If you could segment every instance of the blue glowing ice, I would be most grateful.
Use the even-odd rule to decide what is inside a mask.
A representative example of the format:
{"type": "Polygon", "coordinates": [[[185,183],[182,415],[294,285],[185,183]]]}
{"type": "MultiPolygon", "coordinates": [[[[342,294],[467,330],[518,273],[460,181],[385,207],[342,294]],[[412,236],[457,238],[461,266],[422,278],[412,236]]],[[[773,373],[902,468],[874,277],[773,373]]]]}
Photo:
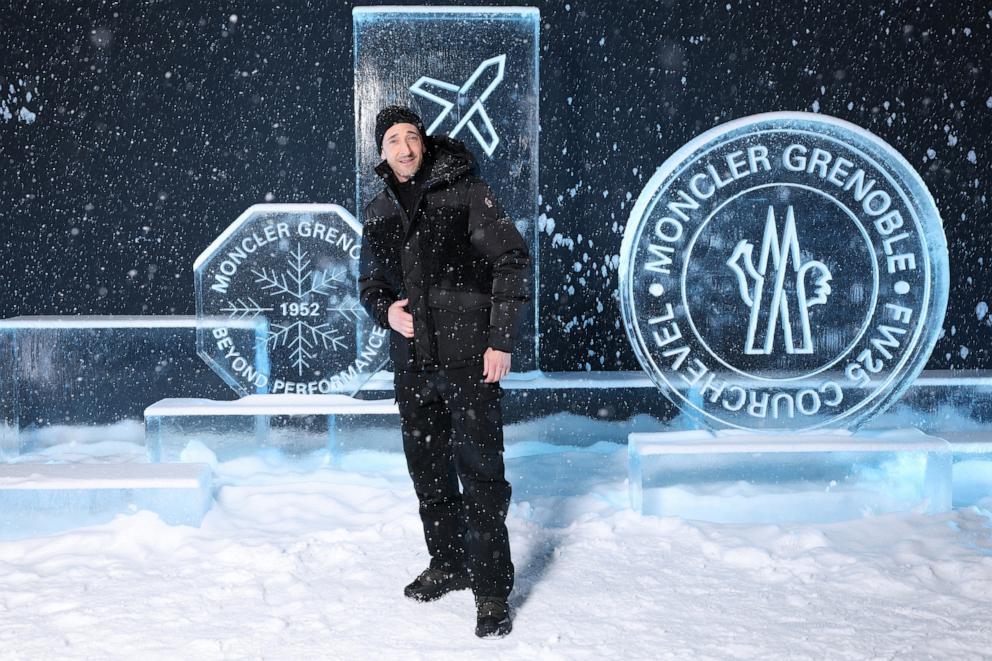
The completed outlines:
{"type": "Polygon", "coordinates": [[[0,464],[0,536],[6,538],[44,534],[77,526],[106,522],[118,514],[147,510],[155,512],[167,523],[199,526],[212,503],[211,469],[204,464],[126,464],[89,463],[85,464],[0,464]]]}
{"type": "Polygon", "coordinates": [[[168,399],[157,402],[145,410],[146,444],[150,461],[205,461],[210,464],[273,450],[284,456],[299,458],[320,453],[336,463],[344,452],[358,448],[366,450],[400,451],[398,409],[394,400],[361,400],[342,395],[268,395],[246,396],[236,401],[219,401],[200,399],[168,399]]]}
{"type": "Polygon", "coordinates": [[[948,441],[911,429],[852,434],[841,430],[767,434],[735,430],[632,434],[629,443],[631,507],[646,514],[735,523],[829,522],[894,512],[944,512],[952,506],[952,451],[948,441]]]}

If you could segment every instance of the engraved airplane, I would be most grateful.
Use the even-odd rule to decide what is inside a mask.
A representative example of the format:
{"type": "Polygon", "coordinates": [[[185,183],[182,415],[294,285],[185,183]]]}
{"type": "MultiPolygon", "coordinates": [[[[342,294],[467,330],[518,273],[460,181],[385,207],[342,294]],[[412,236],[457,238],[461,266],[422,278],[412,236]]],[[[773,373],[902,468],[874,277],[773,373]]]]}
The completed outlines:
{"type": "Polygon", "coordinates": [[[441,111],[427,129],[429,135],[434,134],[449,118],[455,122],[454,127],[446,133],[451,137],[456,137],[463,128],[467,127],[488,156],[492,155],[500,141],[489,116],[484,107],[484,103],[504,78],[506,54],[484,60],[461,86],[423,76],[408,88],[412,93],[434,102],[441,106],[441,111]]]}

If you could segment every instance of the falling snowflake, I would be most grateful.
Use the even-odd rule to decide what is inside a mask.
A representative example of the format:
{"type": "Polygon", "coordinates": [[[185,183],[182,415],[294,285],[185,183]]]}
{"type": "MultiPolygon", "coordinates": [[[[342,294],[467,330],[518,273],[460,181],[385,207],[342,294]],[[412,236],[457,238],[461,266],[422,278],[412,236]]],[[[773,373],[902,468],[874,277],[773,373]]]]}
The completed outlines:
{"type": "Polygon", "coordinates": [[[329,350],[336,352],[347,347],[345,327],[368,315],[359,300],[348,293],[349,286],[346,266],[333,266],[323,270],[312,268],[308,254],[298,242],[295,250],[289,253],[285,270],[266,268],[252,269],[255,280],[265,294],[272,299],[271,306],[261,304],[251,297],[229,300],[227,306],[220,309],[234,319],[253,319],[264,313],[271,313],[278,318],[270,323],[266,338],[267,345],[273,348],[280,346],[290,349],[290,360],[300,376],[311,367],[311,362],[321,351],[329,350]],[[313,301],[313,297],[325,297],[323,302],[313,301]],[[337,325],[328,320],[343,322],[337,325]]]}

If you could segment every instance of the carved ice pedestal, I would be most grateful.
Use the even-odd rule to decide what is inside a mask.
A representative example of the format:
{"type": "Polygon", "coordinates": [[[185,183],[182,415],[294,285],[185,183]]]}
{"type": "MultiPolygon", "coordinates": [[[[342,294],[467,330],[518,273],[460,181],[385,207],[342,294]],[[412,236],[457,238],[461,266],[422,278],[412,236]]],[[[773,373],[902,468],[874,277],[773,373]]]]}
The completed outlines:
{"type": "Polygon", "coordinates": [[[342,395],[255,395],[232,401],[216,401],[201,399],[165,399],[145,409],[146,441],[150,461],[223,461],[267,451],[276,451],[285,456],[301,458],[317,454],[338,462],[344,453],[358,449],[402,451],[399,434],[398,407],[393,400],[358,400],[342,395]]]}
{"type": "Polygon", "coordinates": [[[764,433],[731,430],[718,432],[696,431],[630,435],[628,448],[631,504],[634,509],[645,514],[732,523],[774,523],[829,522],[895,512],[944,512],[951,508],[952,478],[952,454],[949,442],[912,429],[852,434],[846,432],[764,433]]]}
{"type": "Polygon", "coordinates": [[[212,503],[211,469],[203,464],[104,464],[0,464],[0,537],[6,538],[44,534],[82,525],[92,525],[108,521],[117,515],[147,510],[157,513],[168,524],[199,526],[212,503]]]}

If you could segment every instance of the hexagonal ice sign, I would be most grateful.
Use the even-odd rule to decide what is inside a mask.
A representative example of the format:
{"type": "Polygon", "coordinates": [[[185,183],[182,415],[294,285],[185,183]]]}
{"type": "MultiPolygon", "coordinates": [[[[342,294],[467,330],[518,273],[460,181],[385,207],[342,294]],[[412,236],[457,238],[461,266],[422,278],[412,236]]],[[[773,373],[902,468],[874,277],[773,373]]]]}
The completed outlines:
{"type": "Polygon", "coordinates": [[[359,303],[357,283],[361,235],[361,226],[348,211],[337,205],[303,205],[271,204],[251,206],[236,220],[195,260],[195,272],[198,354],[241,395],[253,393],[354,394],[388,360],[388,330],[378,326],[359,303]],[[260,326],[260,347],[246,346],[256,334],[236,331],[248,322],[260,326]]]}

